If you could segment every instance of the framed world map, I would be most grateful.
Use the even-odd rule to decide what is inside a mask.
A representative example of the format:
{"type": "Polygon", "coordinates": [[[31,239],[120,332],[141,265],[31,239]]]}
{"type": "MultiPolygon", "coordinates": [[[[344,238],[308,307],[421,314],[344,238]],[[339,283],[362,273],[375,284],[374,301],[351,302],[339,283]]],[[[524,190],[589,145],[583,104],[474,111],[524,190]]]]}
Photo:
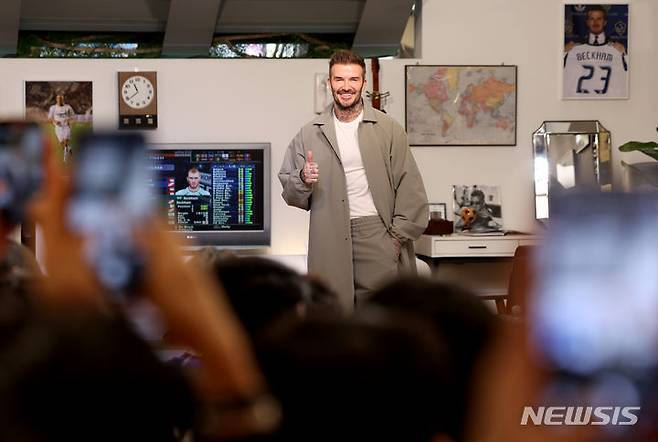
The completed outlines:
{"type": "Polygon", "coordinates": [[[406,65],[405,70],[406,85],[405,115],[406,128],[410,145],[450,145],[454,146],[471,145],[503,146],[516,145],[517,73],[517,66],[486,66],[442,65],[406,65]]]}

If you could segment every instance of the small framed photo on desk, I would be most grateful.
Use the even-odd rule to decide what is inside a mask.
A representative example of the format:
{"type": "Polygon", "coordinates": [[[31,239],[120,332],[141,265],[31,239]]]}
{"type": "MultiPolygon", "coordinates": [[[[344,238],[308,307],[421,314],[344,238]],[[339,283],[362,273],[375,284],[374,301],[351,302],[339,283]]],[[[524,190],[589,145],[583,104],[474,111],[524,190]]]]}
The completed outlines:
{"type": "Polygon", "coordinates": [[[447,220],[446,216],[447,214],[447,207],[446,203],[428,203],[429,213],[429,220],[436,220],[440,219],[447,220]]]}

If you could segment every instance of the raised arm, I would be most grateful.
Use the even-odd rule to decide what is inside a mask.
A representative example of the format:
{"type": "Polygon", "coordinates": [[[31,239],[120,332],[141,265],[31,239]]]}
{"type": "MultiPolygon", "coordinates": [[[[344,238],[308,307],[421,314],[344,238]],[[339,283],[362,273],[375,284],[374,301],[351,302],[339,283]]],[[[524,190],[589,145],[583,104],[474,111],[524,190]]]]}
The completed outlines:
{"type": "Polygon", "coordinates": [[[283,188],[282,196],[288,205],[300,208],[309,211],[312,192],[314,183],[318,181],[319,175],[319,169],[317,163],[313,162],[313,155],[311,151],[306,151],[303,144],[302,132],[300,131],[291,142],[286,152],[283,163],[279,172],[279,178],[283,188]]]}
{"type": "MultiPolygon", "coordinates": [[[[262,404],[261,398],[267,398],[267,387],[258,367],[248,338],[229,305],[223,290],[204,268],[191,268],[185,265],[181,253],[181,248],[156,219],[135,236],[146,256],[140,295],[148,297],[161,313],[170,332],[182,343],[193,349],[203,357],[203,363],[195,379],[199,397],[208,404],[228,404],[235,419],[229,420],[222,432],[255,433],[268,429],[272,424],[272,411],[264,418],[251,405],[262,404]]],[[[70,228],[66,220],[66,209],[70,192],[70,183],[63,175],[53,156],[49,154],[43,195],[33,204],[32,212],[42,228],[45,245],[45,261],[48,273],[40,285],[40,295],[51,305],[94,309],[100,313],[110,313],[114,311],[112,298],[105,293],[85,256],[81,237],[70,228]]],[[[226,405],[220,410],[226,413],[226,405]]]]}

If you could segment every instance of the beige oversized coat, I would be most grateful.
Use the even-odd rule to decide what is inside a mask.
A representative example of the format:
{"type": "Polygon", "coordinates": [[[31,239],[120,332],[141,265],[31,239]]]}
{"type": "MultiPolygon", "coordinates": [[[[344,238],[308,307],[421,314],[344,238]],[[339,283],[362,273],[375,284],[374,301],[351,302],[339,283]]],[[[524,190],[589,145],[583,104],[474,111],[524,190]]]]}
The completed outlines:
{"type": "MultiPolygon", "coordinates": [[[[283,188],[282,195],[287,204],[310,211],[310,221],[308,255],[308,273],[321,275],[339,295],[341,304],[348,310],[353,309],[354,301],[351,230],[345,173],[341,163],[332,111],[332,107],[302,128],[289,145],[279,175],[283,188]],[[319,181],[312,186],[305,184],[299,176],[306,160],[306,154],[309,150],[313,152],[313,159],[319,166],[319,181]]],[[[364,117],[358,128],[359,145],[366,174],[375,206],[388,230],[396,236],[407,239],[403,244],[400,262],[401,270],[415,271],[415,257],[412,242],[421,235],[428,222],[427,199],[423,183],[408,145],[406,135],[401,126],[390,117],[364,103],[364,117]]]]}

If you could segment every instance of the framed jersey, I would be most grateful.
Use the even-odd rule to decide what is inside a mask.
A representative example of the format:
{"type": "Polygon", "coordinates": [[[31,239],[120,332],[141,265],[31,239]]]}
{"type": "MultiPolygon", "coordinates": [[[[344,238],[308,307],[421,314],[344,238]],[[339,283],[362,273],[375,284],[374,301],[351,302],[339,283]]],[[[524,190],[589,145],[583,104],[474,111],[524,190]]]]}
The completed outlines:
{"type": "Polygon", "coordinates": [[[562,98],[567,99],[627,99],[629,95],[629,49],[628,42],[629,20],[629,4],[594,3],[582,4],[564,4],[564,45],[562,59],[563,66],[562,85],[562,98]]]}

